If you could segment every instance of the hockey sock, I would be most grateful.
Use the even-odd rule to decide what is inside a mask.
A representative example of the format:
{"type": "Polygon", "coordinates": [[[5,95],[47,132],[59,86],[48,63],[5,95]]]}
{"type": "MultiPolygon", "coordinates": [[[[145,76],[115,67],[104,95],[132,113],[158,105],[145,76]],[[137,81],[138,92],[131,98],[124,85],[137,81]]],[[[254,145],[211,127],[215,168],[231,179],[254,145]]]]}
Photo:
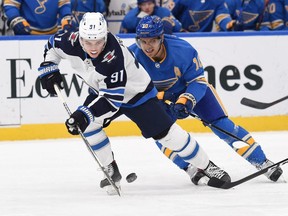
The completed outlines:
{"type": "Polygon", "coordinates": [[[246,130],[240,126],[236,125],[228,118],[223,118],[214,122],[213,124],[234,135],[238,137],[244,141],[242,144],[246,141],[246,145],[240,147],[236,147],[235,144],[238,140],[216,129],[212,128],[212,130],[219,138],[223,140],[230,146],[241,156],[251,163],[252,164],[261,164],[265,161],[266,157],[260,146],[246,130]]]}
{"type": "Polygon", "coordinates": [[[156,144],[158,147],[166,157],[170,159],[173,163],[179,167],[179,168],[184,170],[188,168],[189,164],[190,163],[185,162],[179,155],[170,149],[165,147],[158,142],[156,142],[156,144]]]}

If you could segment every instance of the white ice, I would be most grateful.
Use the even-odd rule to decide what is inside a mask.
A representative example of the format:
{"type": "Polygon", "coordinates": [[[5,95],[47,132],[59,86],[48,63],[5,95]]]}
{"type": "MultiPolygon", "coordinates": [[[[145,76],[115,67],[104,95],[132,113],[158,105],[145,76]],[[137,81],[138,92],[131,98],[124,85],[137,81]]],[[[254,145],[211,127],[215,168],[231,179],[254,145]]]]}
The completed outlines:
{"type": "MultiPolygon", "coordinates": [[[[283,165],[284,174],[279,183],[271,182],[263,175],[232,189],[226,190],[213,188],[206,186],[194,186],[186,173],[179,169],[161,153],[151,139],[146,140],[141,137],[112,137],[111,140],[116,160],[123,176],[122,185],[122,196],[109,196],[98,186],[103,175],[98,169],[98,165],[80,138],[70,139],[0,142],[0,216],[145,216],[272,216],[288,216],[288,185],[284,179],[288,180],[288,164],[283,165]],[[130,172],[135,172],[138,177],[134,183],[126,183],[125,178],[130,172]]],[[[233,182],[257,170],[240,157],[227,145],[212,134],[192,134],[207,152],[211,160],[229,172],[233,182]]],[[[288,157],[288,131],[272,132],[253,133],[254,137],[262,146],[268,158],[276,162],[288,157]]]]}

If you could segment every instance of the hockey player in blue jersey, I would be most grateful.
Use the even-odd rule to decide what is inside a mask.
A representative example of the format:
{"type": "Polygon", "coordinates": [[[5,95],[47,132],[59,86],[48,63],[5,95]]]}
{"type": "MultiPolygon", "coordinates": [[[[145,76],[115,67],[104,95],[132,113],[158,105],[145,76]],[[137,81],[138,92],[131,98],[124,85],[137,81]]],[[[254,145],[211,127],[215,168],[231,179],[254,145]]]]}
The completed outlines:
{"type": "MultiPolygon", "coordinates": [[[[206,175],[220,179],[224,181],[230,181],[229,175],[210,161],[208,157],[204,151],[196,141],[170,118],[162,107],[156,96],[157,92],[150,77],[143,67],[139,64],[130,50],[124,46],[120,39],[107,31],[107,24],[102,14],[98,13],[85,13],[79,27],[79,32],[73,33],[56,34],[50,38],[45,48],[44,55],[44,62],[42,62],[39,69],[42,88],[47,90],[51,94],[55,94],[54,83],[63,89],[63,79],[58,68],[61,59],[68,59],[78,75],[97,94],[89,95],[88,98],[92,95],[92,100],[87,101],[76,110],[65,123],[69,133],[76,135],[78,134],[78,127],[82,131],[101,162],[114,182],[118,185],[120,185],[121,175],[112,153],[110,141],[102,127],[105,120],[113,117],[119,112],[125,115],[137,124],[145,138],[153,138],[160,144],[176,152],[186,161],[201,169],[206,175]]],[[[106,188],[108,193],[111,192],[111,186],[106,178],[100,182],[100,188],[106,188]]]]}
{"type": "Polygon", "coordinates": [[[8,19],[8,23],[13,30],[15,35],[36,35],[53,34],[58,31],[58,19],[61,23],[61,29],[66,30],[70,29],[71,13],[71,6],[69,0],[48,0],[44,1],[28,0],[4,0],[4,5],[5,13],[8,19]]]}
{"type": "Polygon", "coordinates": [[[129,11],[122,21],[120,29],[120,33],[135,33],[135,31],[136,27],[140,20],[142,18],[147,15],[156,15],[163,19],[167,27],[167,31],[171,32],[169,33],[176,32],[180,32],[182,28],[182,26],[180,22],[174,17],[169,9],[163,7],[157,6],[155,0],[137,0],[137,5],[139,6],[129,11]]]}
{"type": "Polygon", "coordinates": [[[229,12],[224,0],[180,0],[176,2],[175,6],[172,11],[173,15],[182,23],[182,28],[189,32],[211,32],[213,29],[214,20],[219,27],[220,27],[220,31],[228,31],[232,30],[235,21],[231,19],[229,12]]]}
{"type": "MultiPolygon", "coordinates": [[[[137,27],[136,34],[136,39],[137,43],[130,46],[130,49],[134,52],[137,59],[144,67],[151,77],[158,91],[158,98],[162,100],[163,105],[170,116],[174,121],[188,117],[191,112],[195,114],[205,121],[210,123],[246,141],[249,145],[239,148],[233,145],[238,140],[214,128],[211,128],[216,135],[230,146],[241,156],[253,165],[258,169],[266,167],[274,163],[267,159],[261,147],[245,129],[230,120],[217,94],[212,86],[206,80],[204,76],[204,70],[196,50],[187,42],[174,36],[163,34],[163,24],[160,18],[156,16],[147,16],[142,19],[137,27]],[[174,106],[165,105],[165,99],[172,101],[174,106]],[[174,50],[182,50],[177,52],[174,50]]],[[[182,160],[177,154],[158,143],[158,146],[164,153],[169,152],[167,156],[171,159],[181,168],[185,170],[190,174],[191,166],[182,160]]],[[[283,172],[281,168],[277,167],[264,175],[273,181],[277,181],[283,172]]]]}

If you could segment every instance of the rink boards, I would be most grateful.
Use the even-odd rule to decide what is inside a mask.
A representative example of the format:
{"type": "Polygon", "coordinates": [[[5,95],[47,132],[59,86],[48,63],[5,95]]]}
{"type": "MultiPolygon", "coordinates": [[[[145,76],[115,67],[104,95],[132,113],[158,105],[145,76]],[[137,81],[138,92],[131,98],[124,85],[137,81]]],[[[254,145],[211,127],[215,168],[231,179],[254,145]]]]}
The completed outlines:
{"type": "MultiPolygon", "coordinates": [[[[215,87],[223,102],[229,115],[238,123],[252,131],[288,130],[288,123],[287,110],[288,100],[284,100],[264,109],[253,108],[239,103],[245,97],[261,103],[270,103],[288,95],[288,79],[287,66],[288,34],[284,32],[252,33],[244,33],[220,33],[184,34],[178,35],[190,43],[197,49],[205,70],[205,75],[209,82],[215,87]]],[[[67,115],[59,99],[48,95],[45,91],[41,90],[38,77],[37,69],[43,58],[43,50],[48,37],[44,36],[28,36],[24,37],[0,37],[0,62],[1,68],[0,91],[0,140],[37,139],[71,137],[67,133],[63,123],[66,119],[67,115]]],[[[74,75],[69,63],[64,60],[60,65],[60,70],[64,75],[68,88],[63,93],[71,109],[76,109],[83,101],[87,94],[87,87],[74,75]]],[[[134,124],[124,117],[120,117],[106,130],[110,136],[139,135],[139,131],[134,124]]],[[[189,119],[178,121],[187,131],[203,132],[210,131],[197,120],[189,119]]],[[[134,35],[119,35],[127,46],[134,43],[134,35]]]]}

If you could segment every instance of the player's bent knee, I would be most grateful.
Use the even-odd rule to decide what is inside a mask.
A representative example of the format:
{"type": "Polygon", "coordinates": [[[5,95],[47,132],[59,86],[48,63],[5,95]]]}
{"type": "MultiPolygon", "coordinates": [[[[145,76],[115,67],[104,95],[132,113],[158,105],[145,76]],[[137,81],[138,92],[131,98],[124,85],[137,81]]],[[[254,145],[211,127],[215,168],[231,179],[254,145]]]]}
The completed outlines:
{"type": "Polygon", "coordinates": [[[157,140],[164,146],[171,149],[172,150],[178,150],[182,148],[184,146],[188,139],[188,133],[181,128],[180,126],[175,123],[170,127],[170,129],[166,135],[166,136],[157,140]]]}

